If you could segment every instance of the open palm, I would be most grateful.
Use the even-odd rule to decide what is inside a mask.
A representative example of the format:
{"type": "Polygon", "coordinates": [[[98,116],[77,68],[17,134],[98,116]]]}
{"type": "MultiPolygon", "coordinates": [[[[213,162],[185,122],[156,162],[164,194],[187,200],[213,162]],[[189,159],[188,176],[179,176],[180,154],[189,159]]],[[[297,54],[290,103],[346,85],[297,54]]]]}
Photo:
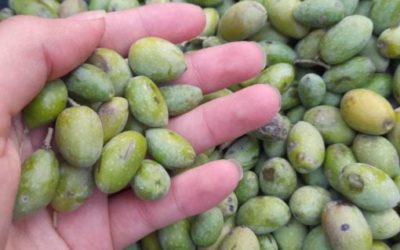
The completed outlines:
{"type": "MultiPolygon", "coordinates": [[[[201,33],[205,22],[202,10],[195,5],[177,4],[152,5],[118,13],[88,12],[74,18],[54,20],[23,16],[11,18],[0,24],[0,213],[0,249],[120,249],[153,231],[183,218],[197,214],[214,206],[233,190],[239,178],[239,172],[233,162],[222,160],[209,163],[173,178],[170,193],[160,201],[146,202],[136,199],[130,190],[111,197],[96,191],[82,207],[73,212],[58,215],[58,225],[54,229],[51,208],[45,209],[16,222],[12,222],[12,211],[19,180],[21,161],[39,145],[44,135],[42,130],[33,131],[25,137],[19,112],[40,90],[46,81],[61,77],[85,61],[97,46],[112,48],[125,56],[131,44],[143,36],[156,36],[178,43],[194,37],[201,33]]],[[[279,109],[279,97],[274,89],[265,85],[255,85],[228,96],[205,104],[184,115],[171,120],[168,127],[178,132],[189,140],[198,153],[266,124],[279,109]]],[[[186,55],[188,69],[176,82],[197,85],[206,93],[220,89],[255,76],[265,66],[264,56],[254,43],[237,42],[192,53],[186,55]]]]}

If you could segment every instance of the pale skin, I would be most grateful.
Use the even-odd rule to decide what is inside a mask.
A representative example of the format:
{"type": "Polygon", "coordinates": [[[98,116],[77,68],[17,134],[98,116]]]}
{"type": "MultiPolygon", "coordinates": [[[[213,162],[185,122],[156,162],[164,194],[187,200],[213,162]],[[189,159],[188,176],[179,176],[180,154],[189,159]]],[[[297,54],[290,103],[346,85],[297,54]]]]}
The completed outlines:
{"type": "MultiPolygon", "coordinates": [[[[19,114],[22,109],[40,90],[47,81],[61,77],[85,61],[97,46],[111,48],[125,56],[134,40],[147,36],[156,36],[178,43],[194,37],[201,33],[205,22],[204,16],[200,8],[185,4],[152,5],[118,13],[89,12],[72,19],[49,20],[26,16],[14,17],[0,23],[0,202],[0,249],[120,249],[156,230],[183,218],[197,214],[214,206],[233,191],[239,179],[240,172],[233,162],[222,160],[209,163],[173,178],[171,189],[167,196],[157,202],[146,202],[138,200],[129,190],[109,198],[97,191],[77,211],[58,215],[57,229],[53,225],[51,208],[43,209],[32,215],[17,221],[12,220],[13,206],[18,184],[22,161],[40,145],[45,133],[44,129],[33,131],[28,136],[24,136],[23,125],[19,114]]],[[[264,84],[257,84],[231,95],[208,103],[170,121],[168,126],[188,139],[198,153],[211,147],[232,139],[267,123],[279,110],[279,96],[274,89],[264,84]]],[[[258,46],[249,42],[237,42],[200,51],[186,55],[188,69],[176,82],[198,85],[206,94],[255,76],[265,66],[264,56],[258,46]]]]}

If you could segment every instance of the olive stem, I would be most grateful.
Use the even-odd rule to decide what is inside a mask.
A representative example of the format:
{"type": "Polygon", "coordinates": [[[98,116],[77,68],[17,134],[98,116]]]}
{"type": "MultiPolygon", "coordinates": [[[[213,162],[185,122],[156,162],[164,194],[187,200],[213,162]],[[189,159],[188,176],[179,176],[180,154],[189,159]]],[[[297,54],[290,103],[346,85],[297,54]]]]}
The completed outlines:
{"type": "Polygon", "coordinates": [[[30,132],[28,128],[29,127],[27,127],[24,125],[23,124],[24,128],[21,141],[19,148],[19,152],[21,156],[22,154],[23,149],[25,142],[25,141],[29,136],[29,132],[30,132]]]}
{"type": "Polygon", "coordinates": [[[46,149],[51,149],[51,142],[53,135],[54,130],[51,126],[50,128],[49,126],[47,134],[43,142],[44,146],[42,146],[46,149]]]}
{"type": "Polygon", "coordinates": [[[76,107],[81,105],[75,101],[71,98],[68,98],[68,102],[70,105],[76,107]]]}
{"type": "Polygon", "coordinates": [[[320,66],[326,69],[327,70],[329,70],[331,67],[327,64],[326,64],[323,62],[319,60],[303,59],[296,59],[294,63],[297,64],[307,64],[311,65],[320,66]]]}

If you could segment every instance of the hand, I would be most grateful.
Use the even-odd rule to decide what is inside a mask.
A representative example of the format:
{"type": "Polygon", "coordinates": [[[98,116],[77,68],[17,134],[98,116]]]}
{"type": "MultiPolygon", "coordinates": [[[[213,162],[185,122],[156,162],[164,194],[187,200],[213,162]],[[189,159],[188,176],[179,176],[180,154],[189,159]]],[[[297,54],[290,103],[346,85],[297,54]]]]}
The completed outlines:
{"type": "MultiPolygon", "coordinates": [[[[23,159],[39,147],[44,135],[43,128],[32,132],[25,137],[19,112],[40,90],[46,81],[62,77],[87,59],[97,46],[111,48],[126,56],[130,45],[136,40],[145,36],[158,36],[176,43],[192,38],[201,33],[205,22],[202,10],[198,7],[186,4],[165,4],[147,6],[119,13],[89,12],[70,19],[47,20],[35,17],[17,16],[0,23],[0,183],[0,249],[120,249],[156,230],[183,218],[197,214],[214,206],[234,190],[239,178],[239,170],[232,162],[223,160],[212,162],[174,177],[169,194],[159,201],[149,202],[136,199],[130,190],[109,198],[97,190],[77,211],[58,215],[58,228],[53,228],[51,209],[44,209],[26,218],[12,222],[12,212],[23,159]]],[[[279,110],[279,98],[277,92],[267,85],[254,85],[229,96],[212,101],[170,121],[169,127],[187,138],[198,152],[232,139],[267,123],[279,110]]],[[[192,53],[186,55],[188,70],[176,81],[197,85],[206,93],[220,89],[255,76],[264,67],[265,59],[259,48],[254,43],[237,42],[192,53]]]]}

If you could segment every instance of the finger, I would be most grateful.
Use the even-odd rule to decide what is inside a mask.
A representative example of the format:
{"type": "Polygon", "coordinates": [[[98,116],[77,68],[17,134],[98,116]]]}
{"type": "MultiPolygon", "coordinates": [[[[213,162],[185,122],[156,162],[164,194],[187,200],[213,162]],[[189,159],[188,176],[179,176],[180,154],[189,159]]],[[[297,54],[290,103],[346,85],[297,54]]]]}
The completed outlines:
{"type": "Polygon", "coordinates": [[[22,218],[15,222],[8,233],[9,238],[7,247],[1,249],[49,249],[66,250],[70,249],[64,242],[60,236],[54,229],[52,223],[51,217],[46,209],[42,209],[28,217],[22,218]]]}
{"type": "Polygon", "coordinates": [[[270,121],[276,114],[279,110],[280,104],[280,96],[277,90],[269,85],[263,84],[258,84],[239,91],[228,96],[220,98],[204,104],[189,112],[171,120],[168,127],[185,137],[194,147],[197,153],[202,152],[209,148],[238,137],[248,132],[260,127],[270,121]]]}
{"type": "Polygon", "coordinates": [[[12,120],[12,129],[10,132],[10,137],[13,141],[16,146],[19,155],[22,162],[36,149],[43,145],[43,141],[47,133],[48,128],[44,127],[39,128],[27,131],[29,130],[23,125],[22,117],[19,113],[18,115],[14,116],[12,120]]]}
{"type": "MultiPolygon", "coordinates": [[[[176,42],[183,41],[199,34],[204,27],[205,19],[202,9],[193,5],[178,3],[146,6],[126,11],[106,14],[102,12],[88,12],[69,19],[48,20],[35,17],[21,16],[10,18],[0,24],[0,55],[2,59],[0,63],[0,85],[1,89],[0,96],[0,114],[9,113],[15,114],[25,106],[41,88],[46,80],[56,78],[66,74],[79,64],[83,63],[96,47],[101,46],[112,48],[123,54],[127,53],[129,46],[136,40],[145,36],[158,36],[176,42]],[[31,32],[34,28],[35,32],[31,32]]],[[[9,118],[4,121],[0,121],[0,133],[2,128],[9,127],[9,118]]]]}
{"type": "Polygon", "coordinates": [[[69,246],[69,249],[116,249],[112,247],[112,241],[110,233],[109,222],[107,195],[104,194],[97,190],[96,190],[84,204],[78,209],[72,212],[66,213],[61,213],[57,215],[57,231],[69,246]]]}
{"type": "Polygon", "coordinates": [[[183,3],[167,3],[163,4],[153,4],[121,12],[113,12],[106,15],[106,31],[101,46],[114,49],[123,55],[127,55],[132,42],[146,36],[154,36],[166,39],[174,43],[178,43],[195,37],[201,33],[205,25],[205,17],[201,8],[197,6],[183,3]]]}
{"type": "Polygon", "coordinates": [[[224,198],[233,191],[239,179],[240,174],[239,167],[230,161],[222,160],[209,163],[193,169],[173,178],[171,185],[170,191],[167,196],[157,201],[143,201],[135,197],[130,190],[123,193],[111,199],[109,206],[111,233],[114,244],[114,249],[121,249],[127,245],[143,237],[153,231],[175,222],[179,220],[202,212],[215,206],[224,198]]]}
{"type": "Polygon", "coordinates": [[[84,61],[101,39],[104,28],[104,22],[98,19],[81,21],[63,20],[56,20],[50,21],[35,17],[20,16],[8,19],[0,24],[0,68],[0,118],[0,193],[1,214],[0,225],[0,235],[7,235],[7,231],[11,222],[14,201],[18,186],[21,162],[18,153],[18,149],[8,137],[12,117],[37,93],[47,79],[57,77],[71,70],[78,64],[84,61]],[[82,37],[79,41],[75,37],[82,37]]]}
{"type": "Polygon", "coordinates": [[[178,79],[173,82],[178,83],[188,83],[200,87],[204,93],[212,92],[230,85],[244,81],[254,77],[265,67],[266,61],[265,56],[261,48],[256,43],[250,42],[236,42],[205,49],[196,52],[190,53],[186,55],[187,67],[188,67],[184,74],[178,79]]]}
{"type": "Polygon", "coordinates": [[[0,144],[2,144],[2,152],[0,152],[0,205],[0,249],[4,249],[5,244],[6,244],[9,226],[11,224],[12,214],[14,204],[15,194],[16,194],[19,180],[20,170],[20,162],[18,154],[14,145],[11,139],[4,139],[0,138],[0,144]]]}

